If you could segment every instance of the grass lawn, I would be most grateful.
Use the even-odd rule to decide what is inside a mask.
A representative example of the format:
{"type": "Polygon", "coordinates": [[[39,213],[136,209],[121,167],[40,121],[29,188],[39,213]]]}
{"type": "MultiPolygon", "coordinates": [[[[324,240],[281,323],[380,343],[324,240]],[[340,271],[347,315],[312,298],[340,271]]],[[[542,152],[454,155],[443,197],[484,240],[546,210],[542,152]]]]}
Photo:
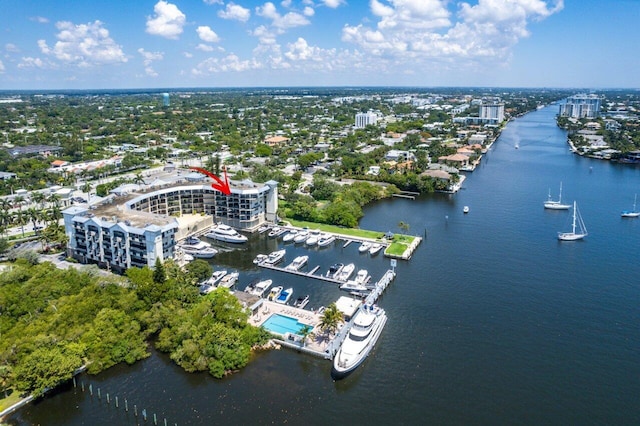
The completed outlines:
{"type": "MultiPolygon", "coordinates": [[[[22,399],[19,394],[19,392],[18,392],[13,391],[7,398],[4,398],[0,399],[0,411],[2,411],[7,408],[13,405],[22,399]]],[[[0,396],[4,397],[4,393],[3,391],[0,395],[0,396]]]]}
{"type": "Polygon", "coordinates": [[[400,235],[396,234],[394,237],[393,241],[389,247],[385,251],[385,255],[399,256],[403,255],[407,248],[416,237],[404,235],[400,235]]]}
{"type": "Polygon", "coordinates": [[[380,239],[384,236],[384,232],[341,227],[333,225],[308,222],[290,219],[286,220],[292,224],[290,225],[302,228],[307,227],[312,230],[317,229],[321,231],[350,236],[367,238],[380,239]]]}

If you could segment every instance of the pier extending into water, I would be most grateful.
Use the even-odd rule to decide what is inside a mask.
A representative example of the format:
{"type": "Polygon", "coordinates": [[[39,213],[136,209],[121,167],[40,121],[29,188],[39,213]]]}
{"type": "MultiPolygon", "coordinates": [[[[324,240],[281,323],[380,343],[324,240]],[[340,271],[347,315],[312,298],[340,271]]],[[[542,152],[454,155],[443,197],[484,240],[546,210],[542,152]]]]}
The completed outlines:
{"type": "Polygon", "coordinates": [[[316,275],[315,273],[320,267],[319,265],[315,267],[309,272],[287,269],[284,267],[269,264],[262,262],[256,264],[260,267],[300,276],[312,278],[323,281],[338,284],[342,284],[345,282],[334,278],[322,275],[316,275]]]}

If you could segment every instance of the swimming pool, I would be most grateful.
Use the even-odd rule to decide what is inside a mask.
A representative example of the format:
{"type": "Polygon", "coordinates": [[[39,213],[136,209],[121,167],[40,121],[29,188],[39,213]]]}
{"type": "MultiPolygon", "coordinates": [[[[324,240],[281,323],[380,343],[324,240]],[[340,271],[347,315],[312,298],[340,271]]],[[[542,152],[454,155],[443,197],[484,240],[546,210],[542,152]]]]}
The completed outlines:
{"type": "Polygon", "coordinates": [[[299,332],[306,324],[300,323],[297,319],[279,314],[273,314],[261,325],[267,330],[284,336],[287,333],[298,334],[299,332]]]}

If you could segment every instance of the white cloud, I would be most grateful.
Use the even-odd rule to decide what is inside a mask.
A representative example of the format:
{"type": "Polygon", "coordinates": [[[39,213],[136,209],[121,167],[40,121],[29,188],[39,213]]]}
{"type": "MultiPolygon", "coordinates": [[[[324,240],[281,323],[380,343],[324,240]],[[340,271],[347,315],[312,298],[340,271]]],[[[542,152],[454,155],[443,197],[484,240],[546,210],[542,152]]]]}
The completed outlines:
{"type": "Polygon", "coordinates": [[[157,77],[158,75],[158,73],[150,66],[146,66],[145,68],[145,72],[147,76],[153,77],[157,77]]]}
{"type": "Polygon", "coordinates": [[[323,0],[323,4],[328,7],[330,8],[334,8],[334,9],[340,6],[343,2],[343,0],[323,0]]]}
{"type": "Polygon", "coordinates": [[[260,44],[276,44],[276,35],[265,26],[258,26],[253,32],[249,33],[254,36],[258,37],[260,44]]]}
{"type": "Polygon", "coordinates": [[[183,55],[187,58],[192,58],[193,56],[193,54],[189,52],[183,52],[183,55]]]}
{"type": "Polygon", "coordinates": [[[250,60],[242,60],[237,56],[233,54],[230,54],[223,58],[209,58],[199,64],[196,68],[192,69],[192,73],[195,75],[199,75],[224,72],[241,72],[255,69],[259,69],[263,67],[262,65],[254,59],[250,60]]]}
{"type": "Polygon", "coordinates": [[[310,21],[304,16],[296,12],[291,12],[281,15],[277,12],[275,5],[271,2],[267,2],[263,6],[255,8],[258,15],[271,20],[271,25],[279,30],[280,34],[287,29],[310,24],[310,21]]]}
{"type": "Polygon", "coordinates": [[[154,7],[155,17],[147,17],[146,28],[147,33],[164,37],[170,39],[177,39],[179,35],[183,32],[183,28],[186,22],[186,15],[180,11],[176,5],[160,0],[154,7]]]}
{"type": "Polygon", "coordinates": [[[203,0],[205,4],[211,5],[216,4],[223,4],[223,0],[203,0]]]}
{"type": "Polygon", "coordinates": [[[37,16],[32,17],[28,18],[32,21],[43,24],[49,23],[49,19],[45,17],[37,16]]]}
{"type": "Polygon", "coordinates": [[[474,5],[464,2],[458,4],[458,13],[453,16],[448,7],[450,0],[370,0],[370,12],[379,19],[374,27],[362,25],[347,25],[343,27],[342,40],[356,45],[368,52],[377,56],[393,58],[397,61],[410,61],[415,64],[421,60],[446,61],[452,58],[474,61],[484,60],[497,61],[508,59],[512,48],[521,39],[528,36],[527,24],[532,20],[543,19],[562,9],[564,0],[480,0],[474,5]]]}
{"type": "Polygon", "coordinates": [[[161,52],[151,52],[145,51],[142,47],[137,50],[143,58],[143,62],[145,66],[149,66],[153,61],[162,60],[165,53],[161,52]]]}
{"type": "Polygon", "coordinates": [[[197,33],[200,39],[206,42],[212,43],[216,43],[220,41],[220,39],[218,35],[208,26],[199,26],[196,30],[197,33]]]}
{"type": "Polygon", "coordinates": [[[15,44],[11,43],[6,43],[5,46],[5,50],[8,52],[16,53],[21,51],[20,50],[15,44]]]}
{"type": "Polygon", "coordinates": [[[3,73],[5,71],[5,67],[2,61],[0,59],[0,73],[3,73]]]}
{"type": "Polygon", "coordinates": [[[38,68],[42,69],[47,68],[48,64],[43,61],[43,60],[39,58],[29,57],[23,57],[21,61],[17,66],[21,69],[30,68],[38,68]]]}
{"type": "Polygon", "coordinates": [[[249,20],[251,14],[250,10],[234,3],[230,1],[226,6],[225,10],[219,10],[218,15],[221,19],[234,20],[245,22],[249,20]]]}
{"type": "Polygon", "coordinates": [[[315,10],[312,7],[306,6],[303,11],[303,14],[306,16],[310,17],[314,15],[315,14],[315,10]]]}
{"type": "Polygon", "coordinates": [[[289,51],[285,55],[288,59],[293,60],[307,60],[322,61],[323,57],[322,50],[317,47],[309,46],[305,39],[301,38],[297,38],[296,42],[288,44],[289,51]]]}
{"type": "Polygon", "coordinates": [[[198,50],[200,50],[206,52],[210,52],[214,51],[214,47],[208,45],[203,43],[201,43],[196,46],[197,51],[198,50]]]}
{"type": "Polygon", "coordinates": [[[103,27],[103,23],[97,20],[92,23],[76,25],[67,21],[56,22],[56,26],[59,32],[56,36],[58,40],[53,46],[49,47],[45,40],[38,40],[38,46],[43,54],[51,56],[60,61],[84,67],[101,64],[123,63],[128,60],[121,47],[109,35],[109,31],[103,27]]]}

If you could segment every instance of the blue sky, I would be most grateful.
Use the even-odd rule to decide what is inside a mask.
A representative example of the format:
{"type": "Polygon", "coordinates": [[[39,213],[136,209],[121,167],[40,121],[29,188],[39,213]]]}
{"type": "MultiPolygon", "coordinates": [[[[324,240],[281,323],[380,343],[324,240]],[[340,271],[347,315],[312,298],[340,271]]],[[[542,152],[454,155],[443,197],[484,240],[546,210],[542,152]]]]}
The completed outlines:
{"type": "Polygon", "coordinates": [[[265,1],[243,0],[1,0],[0,9],[0,89],[85,89],[187,87],[313,86],[452,86],[624,88],[639,88],[640,0],[303,0],[265,1]]]}

